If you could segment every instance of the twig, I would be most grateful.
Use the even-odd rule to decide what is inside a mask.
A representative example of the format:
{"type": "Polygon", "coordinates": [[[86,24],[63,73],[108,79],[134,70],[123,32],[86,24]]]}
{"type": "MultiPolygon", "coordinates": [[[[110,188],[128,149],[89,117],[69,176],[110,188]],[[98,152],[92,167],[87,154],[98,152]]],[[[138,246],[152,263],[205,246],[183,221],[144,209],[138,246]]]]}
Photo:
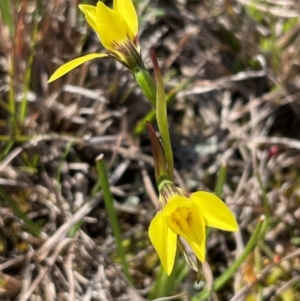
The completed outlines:
{"type": "Polygon", "coordinates": [[[48,266],[46,267],[42,267],[37,277],[36,278],[25,292],[20,294],[17,298],[17,301],[26,301],[31,296],[35,289],[41,281],[48,271],[50,267],[52,267],[57,257],[65,245],[69,243],[74,239],[72,238],[65,238],[65,239],[59,242],[54,251],[52,255],[48,260],[48,266]]]}
{"type": "Polygon", "coordinates": [[[95,198],[88,202],[84,205],[72,216],[70,220],[64,223],[52,236],[48,238],[44,244],[36,251],[33,257],[40,261],[44,260],[47,256],[47,255],[54,246],[67,234],[69,230],[85,216],[93,209],[97,206],[101,199],[102,195],[98,194],[95,198]]]}
{"type": "Polygon", "coordinates": [[[148,195],[155,208],[158,210],[159,208],[159,203],[156,191],[155,190],[148,174],[147,170],[145,169],[145,165],[143,161],[140,161],[138,162],[141,168],[142,180],[143,178],[144,185],[148,195]]]}
{"type": "Polygon", "coordinates": [[[65,263],[64,267],[65,265],[66,274],[68,279],[69,287],[69,293],[70,297],[69,300],[74,301],[75,301],[75,287],[74,283],[73,264],[73,260],[75,256],[74,253],[74,241],[73,241],[70,246],[68,254],[65,263]]]}

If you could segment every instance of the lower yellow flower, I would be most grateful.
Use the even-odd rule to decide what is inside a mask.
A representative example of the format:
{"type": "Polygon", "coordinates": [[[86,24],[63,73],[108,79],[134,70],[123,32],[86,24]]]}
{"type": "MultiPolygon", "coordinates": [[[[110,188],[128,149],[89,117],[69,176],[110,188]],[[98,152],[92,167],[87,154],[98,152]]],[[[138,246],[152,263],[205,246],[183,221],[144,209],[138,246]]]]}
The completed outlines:
{"type": "Polygon", "coordinates": [[[162,208],[153,219],[149,228],[149,236],[152,243],[157,252],[166,273],[170,275],[173,269],[177,247],[177,243],[178,235],[184,238],[190,246],[199,261],[205,262],[205,242],[206,236],[205,231],[207,226],[229,231],[238,231],[238,226],[235,218],[233,214],[224,202],[212,193],[201,191],[196,192],[189,195],[185,193],[177,187],[168,185],[168,193],[164,194],[164,188],[160,191],[165,197],[161,200],[162,208]],[[165,198],[166,195],[169,197],[165,198]]]}

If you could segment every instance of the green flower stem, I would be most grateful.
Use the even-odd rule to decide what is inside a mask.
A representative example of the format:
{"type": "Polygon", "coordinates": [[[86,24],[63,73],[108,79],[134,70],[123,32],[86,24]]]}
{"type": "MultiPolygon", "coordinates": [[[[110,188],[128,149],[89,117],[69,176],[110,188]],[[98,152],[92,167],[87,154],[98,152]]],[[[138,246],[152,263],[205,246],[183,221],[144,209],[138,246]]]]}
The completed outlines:
{"type": "Polygon", "coordinates": [[[110,219],[113,234],[116,240],[118,252],[123,268],[124,274],[128,281],[132,284],[132,279],[129,273],[129,268],[128,263],[126,259],[126,255],[122,243],[122,239],[119,225],[116,212],[113,203],[113,199],[112,195],[110,191],[110,186],[108,181],[108,177],[104,162],[104,157],[102,153],[96,160],[96,164],[98,175],[100,179],[106,208],[110,219]]]}
{"type": "Polygon", "coordinates": [[[217,183],[215,189],[215,193],[218,197],[222,197],[221,196],[223,190],[223,187],[225,183],[227,174],[227,168],[226,164],[222,164],[222,165],[219,171],[217,179],[217,183]]]}
{"type": "Polygon", "coordinates": [[[156,95],[157,102],[156,103],[156,117],[159,130],[162,138],[162,142],[166,160],[168,168],[169,177],[171,181],[173,181],[174,175],[174,162],[172,149],[169,131],[167,111],[167,106],[164,85],[160,70],[154,49],[152,49],[151,54],[152,59],[155,73],[157,90],[156,95]]]}
{"type": "Polygon", "coordinates": [[[170,182],[168,178],[168,171],[164,152],[163,147],[161,143],[156,135],[156,133],[153,127],[150,123],[146,121],[147,126],[150,139],[151,143],[152,151],[154,162],[154,166],[155,176],[158,188],[159,189],[162,182],[168,181],[170,182]]]}
{"type": "Polygon", "coordinates": [[[261,231],[262,228],[266,221],[264,216],[262,216],[259,221],[247,245],[246,246],[244,251],[228,269],[219,277],[214,281],[213,287],[210,291],[210,289],[205,289],[202,291],[196,296],[191,299],[191,301],[195,301],[206,300],[210,295],[212,291],[217,291],[222,288],[237,270],[241,264],[245,261],[247,257],[257,244],[261,231]]]}
{"type": "MultiPolygon", "coordinates": [[[[151,122],[155,119],[156,115],[156,112],[154,108],[142,118],[135,127],[133,132],[134,132],[135,135],[140,135],[145,129],[146,125],[146,121],[151,122]]],[[[189,84],[191,80],[190,78],[185,80],[184,80],[180,83],[174,88],[166,95],[166,103],[168,104],[175,98],[176,94],[189,84]]]]}
{"type": "Polygon", "coordinates": [[[173,154],[172,149],[169,131],[168,124],[167,109],[165,96],[163,83],[161,78],[159,81],[158,79],[157,94],[157,100],[156,114],[157,122],[160,132],[164,149],[166,159],[168,167],[169,176],[171,180],[173,180],[174,166],[173,154]]]}
{"type": "MultiPolygon", "coordinates": [[[[188,267],[185,261],[183,260],[178,260],[178,255],[175,260],[174,268],[170,276],[167,275],[164,270],[162,266],[161,266],[159,271],[154,279],[154,283],[153,283],[151,291],[149,295],[149,299],[151,300],[168,296],[174,292],[174,287],[175,287],[177,283],[181,283],[187,275],[189,271],[188,267]]],[[[177,297],[176,300],[178,300],[177,297]]]]}
{"type": "Polygon", "coordinates": [[[143,66],[138,69],[133,74],[136,80],[142,91],[155,109],[156,107],[156,88],[153,80],[152,77],[147,69],[143,66]]]}

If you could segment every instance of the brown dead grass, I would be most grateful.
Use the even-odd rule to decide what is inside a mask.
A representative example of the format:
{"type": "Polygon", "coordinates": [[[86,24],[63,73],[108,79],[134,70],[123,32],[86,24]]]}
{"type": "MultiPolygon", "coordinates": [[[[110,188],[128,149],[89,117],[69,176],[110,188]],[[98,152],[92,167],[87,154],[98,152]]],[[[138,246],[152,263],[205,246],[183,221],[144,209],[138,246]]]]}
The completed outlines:
{"type": "MultiPolygon", "coordinates": [[[[156,193],[154,188],[152,160],[147,134],[136,137],[131,134],[134,127],[150,108],[128,72],[112,59],[95,60],[80,67],[52,84],[47,84],[48,77],[61,64],[81,54],[102,50],[96,37],[86,25],[74,2],[49,0],[41,8],[36,41],[32,50],[31,45],[35,22],[34,13],[37,8],[35,1],[24,1],[22,10],[16,1],[12,2],[16,17],[16,34],[12,42],[7,28],[0,18],[0,135],[12,138],[12,145],[7,149],[7,142],[0,142],[3,156],[0,162],[0,188],[12,197],[27,215],[41,227],[42,235],[38,238],[31,234],[4,199],[0,199],[0,293],[3,300],[147,300],[159,263],[147,236],[148,225],[155,212],[156,193]],[[127,283],[117,262],[116,248],[100,192],[91,198],[91,191],[97,181],[94,159],[103,152],[110,171],[110,179],[135,286],[127,283]],[[11,61],[14,67],[13,87],[15,101],[19,106],[26,84],[26,69],[30,67],[32,71],[29,83],[27,119],[18,127],[19,134],[30,137],[24,142],[15,140],[6,108],[11,88],[9,71],[11,61]],[[32,66],[28,65],[31,51],[33,55],[32,66]],[[80,231],[71,231],[79,223],[80,231]]],[[[208,261],[215,277],[221,274],[243,250],[258,219],[266,210],[262,203],[263,193],[256,175],[260,175],[267,198],[271,217],[271,226],[255,251],[229,284],[210,300],[248,300],[260,290],[266,299],[273,295],[273,300],[299,300],[299,287],[295,285],[300,273],[299,263],[300,192],[299,187],[300,147],[299,6],[298,1],[214,1],[186,1],[141,1],[139,5],[141,20],[141,43],[146,64],[151,69],[149,54],[150,47],[156,48],[164,74],[168,75],[165,87],[170,90],[191,76],[191,82],[179,92],[169,108],[171,131],[176,163],[178,183],[190,190],[214,190],[218,170],[223,165],[227,165],[227,177],[222,196],[237,216],[241,231],[235,235],[213,231],[208,242],[208,261]],[[290,293],[290,299],[283,299],[282,290],[290,293]],[[287,256],[286,260],[274,267],[274,263],[287,256]]],[[[187,290],[189,296],[196,295],[192,287],[196,277],[191,270],[184,283],[178,284],[172,293],[187,290]]]]}

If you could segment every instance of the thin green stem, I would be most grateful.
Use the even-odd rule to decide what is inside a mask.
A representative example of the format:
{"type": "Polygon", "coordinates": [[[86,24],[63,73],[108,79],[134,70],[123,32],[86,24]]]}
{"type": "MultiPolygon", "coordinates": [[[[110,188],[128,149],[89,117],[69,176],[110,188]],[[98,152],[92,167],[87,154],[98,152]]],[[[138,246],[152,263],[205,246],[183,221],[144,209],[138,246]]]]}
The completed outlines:
{"type": "Polygon", "coordinates": [[[223,190],[223,187],[225,183],[227,174],[227,167],[224,163],[224,165],[222,165],[220,169],[218,174],[217,183],[215,189],[215,193],[218,197],[222,197],[221,196],[223,190]]]}
{"type": "Polygon", "coordinates": [[[154,299],[167,296],[174,292],[174,286],[175,288],[177,283],[181,283],[187,275],[189,271],[189,269],[185,261],[183,260],[178,260],[178,256],[176,256],[176,258],[173,270],[170,276],[167,275],[162,266],[161,265],[160,269],[155,278],[154,281],[151,291],[149,295],[149,299],[154,299]]]}
{"type": "Polygon", "coordinates": [[[174,163],[173,154],[170,137],[169,130],[167,111],[167,105],[165,93],[164,85],[162,77],[156,56],[154,49],[152,49],[151,54],[152,60],[154,67],[156,82],[157,89],[156,94],[156,117],[159,130],[162,138],[162,142],[168,169],[169,176],[172,181],[174,177],[174,163]]]}
{"type": "MultiPolygon", "coordinates": [[[[215,189],[215,193],[218,197],[222,197],[221,196],[226,179],[227,175],[227,166],[224,164],[223,164],[220,169],[218,174],[217,181],[215,189]]],[[[213,228],[207,227],[206,232],[206,239],[208,239],[211,233],[212,229],[213,228]]]]}
{"type": "Polygon", "coordinates": [[[166,181],[170,183],[169,177],[168,168],[163,147],[160,141],[156,135],[156,133],[152,125],[148,122],[146,122],[150,139],[151,143],[152,153],[154,161],[154,166],[155,176],[158,188],[160,190],[163,186],[166,181]]]}
{"type": "Polygon", "coordinates": [[[26,142],[31,139],[34,137],[29,136],[21,135],[23,136],[19,135],[18,137],[14,137],[2,135],[0,135],[0,141],[3,142],[12,142],[10,141],[17,142],[26,142]]]}
{"type": "Polygon", "coordinates": [[[30,219],[27,216],[20,208],[17,202],[9,195],[3,190],[0,187],[0,198],[2,198],[8,205],[13,211],[17,217],[18,217],[23,221],[25,225],[31,233],[37,237],[40,237],[40,229],[38,225],[30,219]]]}
{"type": "Polygon", "coordinates": [[[13,15],[11,9],[10,0],[1,0],[0,3],[0,11],[2,18],[4,22],[8,27],[10,32],[10,36],[12,37],[14,33],[14,29],[15,25],[14,24],[13,15]]]}
{"type": "Polygon", "coordinates": [[[264,216],[262,216],[259,221],[258,224],[255,229],[243,252],[229,268],[219,277],[214,282],[212,290],[209,289],[205,289],[202,291],[196,296],[191,299],[191,301],[195,301],[206,300],[210,295],[212,291],[217,291],[221,289],[227,282],[237,270],[241,264],[245,261],[247,257],[257,244],[262,228],[266,221],[264,216]]]}
{"type": "Polygon", "coordinates": [[[132,279],[129,273],[129,268],[124,248],[123,249],[121,233],[116,213],[113,202],[113,198],[110,189],[107,172],[105,166],[103,153],[96,159],[96,165],[99,178],[100,178],[102,190],[104,198],[106,209],[108,213],[110,220],[113,234],[116,240],[118,252],[123,268],[124,274],[128,281],[132,284],[132,279]]]}
{"type": "Polygon", "coordinates": [[[156,114],[157,122],[160,132],[162,138],[162,142],[168,167],[169,176],[171,180],[173,180],[174,168],[174,162],[172,149],[170,137],[168,124],[167,107],[164,89],[163,83],[161,78],[157,80],[157,100],[156,114]]]}
{"type": "Polygon", "coordinates": [[[65,162],[67,157],[71,150],[75,142],[74,141],[70,141],[67,145],[67,146],[64,152],[61,160],[58,166],[58,168],[56,176],[56,181],[57,185],[59,185],[61,181],[61,178],[63,166],[65,162]]]}
{"type": "Polygon", "coordinates": [[[25,117],[26,117],[27,111],[28,102],[27,98],[29,90],[30,80],[31,79],[32,67],[34,55],[35,44],[37,39],[38,29],[38,25],[39,23],[37,19],[39,12],[39,8],[38,10],[39,5],[37,5],[37,9],[36,9],[34,14],[35,18],[35,22],[31,39],[30,52],[28,60],[28,64],[26,68],[25,76],[24,93],[23,99],[22,99],[20,107],[19,116],[20,121],[24,121],[25,117]]]}
{"type": "Polygon", "coordinates": [[[14,138],[18,136],[17,133],[17,121],[15,100],[14,93],[14,56],[12,53],[10,65],[10,69],[9,73],[10,75],[9,84],[8,101],[9,107],[10,123],[12,127],[12,131],[13,135],[14,138]]]}
{"type": "MultiPolygon", "coordinates": [[[[135,135],[139,135],[145,130],[146,126],[146,121],[151,122],[155,119],[156,115],[156,111],[154,108],[144,116],[138,123],[135,127],[133,132],[134,132],[135,135]]],[[[166,94],[166,103],[168,104],[175,98],[176,94],[189,84],[191,80],[190,78],[185,80],[184,80],[174,88],[166,94]]]]}
{"type": "MultiPolygon", "coordinates": [[[[260,273],[263,267],[262,266],[262,261],[260,248],[261,247],[257,246],[254,251],[254,260],[256,273],[260,273]]],[[[258,292],[257,297],[257,301],[263,301],[263,286],[261,282],[258,282],[257,284],[258,292]]]]}
{"type": "Polygon", "coordinates": [[[13,144],[13,141],[8,141],[5,143],[4,144],[1,150],[0,151],[0,160],[1,162],[4,158],[5,157],[6,157],[13,146],[14,142],[13,144]]]}
{"type": "Polygon", "coordinates": [[[271,211],[267,195],[266,190],[263,184],[259,171],[255,171],[257,172],[255,174],[259,184],[260,188],[262,192],[262,199],[264,208],[264,212],[266,216],[266,220],[269,224],[271,213],[271,211]]]}

